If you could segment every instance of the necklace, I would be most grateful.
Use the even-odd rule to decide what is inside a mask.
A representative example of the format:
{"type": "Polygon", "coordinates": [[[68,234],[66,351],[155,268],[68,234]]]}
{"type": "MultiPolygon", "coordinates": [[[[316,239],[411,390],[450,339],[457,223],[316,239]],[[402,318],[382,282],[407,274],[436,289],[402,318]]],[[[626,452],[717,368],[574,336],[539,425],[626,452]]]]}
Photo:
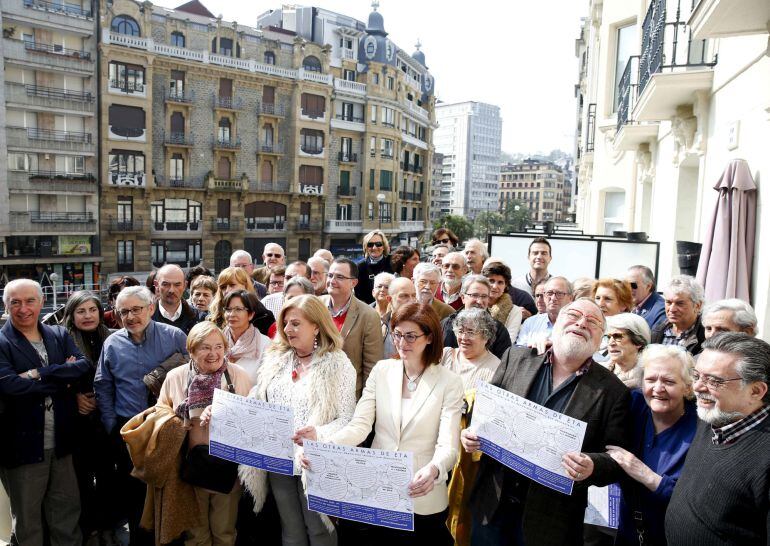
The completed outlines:
{"type": "Polygon", "coordinates": [[[292,380],[298,380],[300,367],[303,372],[307,371],[307,364],[303,364],[300,360],[311,356],[315,352],[313,351],[305,355],[299,355],[296,351],[294,352],[295,360],[291,374],[292,380]]]}
{"type": "Polygon", "coordinates": [[[414,378],[410,378],[406,372],[406,368],[404,366],[404,376],[408,379],[407,386],[407,390],[410,392],[414,392],[417,388],[417,384],[419,380],[424,373],[425,369],[418,375],[414,378]]]}

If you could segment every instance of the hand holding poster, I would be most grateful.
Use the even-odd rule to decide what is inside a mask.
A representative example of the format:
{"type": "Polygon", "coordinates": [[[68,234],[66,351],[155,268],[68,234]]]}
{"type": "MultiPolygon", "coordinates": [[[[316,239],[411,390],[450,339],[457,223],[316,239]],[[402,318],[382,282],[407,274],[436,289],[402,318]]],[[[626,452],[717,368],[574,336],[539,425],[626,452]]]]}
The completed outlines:
{"type": "Polygon", "coordinates": [[[290,407],[282,406],[216,389],[214,393],[210,426],[210,454],[227,460],[273,472],[293,476],[294,445],[291,439],[293,432],[293,413],[290,407]]]}
{"type": "Polygon", "coordinates": [[[335,517],[402,530],[414,531],[413,510],[413,500],[408,494],[408,484],[412,481],[413,471],[412,454],[323,443],[304,440],[304,454],[311,464],[311,468],[306,470],[308,509],[335,517]]]}
{"type": "Polygon", "coordinates": [[[585,433],[586,423],[549,409],[509,392],[484,382],[478,382],[476,400],[472,419],[471,428],[480,440],[482,452],[521,474],[545,486],[565,494],[571,494],[573,483],[562,466],[562,456],[567,453],[580,451],[585,433]]]}

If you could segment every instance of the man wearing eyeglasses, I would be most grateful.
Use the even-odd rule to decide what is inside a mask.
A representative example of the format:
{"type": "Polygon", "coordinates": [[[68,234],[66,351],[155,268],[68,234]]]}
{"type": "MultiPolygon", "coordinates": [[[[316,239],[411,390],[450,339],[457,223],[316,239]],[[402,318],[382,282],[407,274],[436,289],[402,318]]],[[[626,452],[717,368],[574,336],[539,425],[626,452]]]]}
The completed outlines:
{"type": "Polygon", "coordinates": [[[659,323],[665,319],[665,305],[663,297],[656,292],[656,281],[651,269],[642,265],[636,265],[628,268],[625,279],[631,287],[634,304],[635,306],[632,312],[644,318],[651,330],[659,323]]]}
{"type": "Polygon", "coordinates": [[[532,316],[524,321],[517,337],[515,344],[519,346],[530,347],[541,344],[550,337],[556,320],[562,308],[573,301],[573,289],[571,284],[565,277],[551,277],[546,283],[543,292],[546,312],[532,316]]]}
{"type": "Polygon", "coordinates": [[[81,534],[79,526],[80,506],[77,481],[73,464],[72,455],[78,410],[74,390],[69,387],[90,370],[90,365],[64,328],[42,324],[39,320],[43,304],[43,293],[40,284],[30,279],[18,279],[7,283],[3,295],[3,302],[10,317],[0,331],[0,399],[5,406],[0,412],[0,427],[3,437],[0,453],[0,479],[9,497],[13,519],[11,544],[42,545],[46,526],[54,544],[81,545],[81,534]]]}
{"type": "MultiPolygon", "coordinates": [[[[531,546],[572,545],[583,544],[583,522],[587,499],[588,486],[605,486],[618,480],[624,473],[606,451],[605,446],[620,442],[623,447],[629,447],[630,411],[631,393],[612,372],[593,361],[592,356],[599,348],[606,325],[602,312],[593,301],[584,299],[569,303],[561,309],[554,324],[551,349],[542,355],[528,348],[514,347],[506,353],[490,383],[542,406],[588,423],[581,450],[564,454],[560,460],[565,474],[575,482],[571,495],[565,495],[535,482],[486,455],[480,455],[477,478],[472,488],[469,506],[473,521],[471,535],[472,544],[502,546],[524,544],[531,546]]],[[[479,439],[470,428],[461,431],[461,443],[467,452],[472,453],[481,449],[479,439]]],[[[513,421],[511,426],[514,433],[522,424],[513,421]]]]}
{"type": "Polygon", "coordinates": [[[145,376],[154,370],[178,352],[184,359],[188,358],[185,333],[177,327],[151,320],[155,309],[151,292],[145,287],[127,287],[119,293],[115,303],[116,312],[121,316],[124,327],[105,340],[97,367],[94,382],[97,403],[105,430],[111,435],[115,449],[114,455],[119,481],[115,489],[120,495],[115,502],[122,502],[124,515],[128,520],[132,544],[146,541],[146,535],[139,528],[146,489],[144,483],[129,475],[133,467],[126,446],[120,436],[120,428],[131,418],[151,406],[151,396],[143,380],[145,376]]]}
{"type": "Polygon", "coordinates": [[[666,512],[665,528],[668,544],[697,545],[717,544],[741,546],[767,544],[770,525],[769,503],[770,493],[770,394],[770,344],[743,333],[728,332],[717,335],[705,341],[692,374],[700,422],[666,512]]]}
{"type": "Polygon", "coordinates": [[[269,283],[271,271],[276,267],[285,265],[285,253],[283,248],[279,245],[275,243],[269,243],[265,245],[262,256],[264,265],[261,267],[254,269],[252,277],[259,282],[266,285],[269,283]]]}
{"type": "Polygon", "coordinates": [[[465,256],[460,252],[450,252],[443,258],[442,265],[442,281],[435,295],[436,299],[445,303],[452,307],[456,311],[462,309],[463,305],[460,292],[463,278],[468,272],[468,266],[465,256]]]}
{"type": "Polygon", "coordinates": [[[417,296],[418,301],[423,304],[429,304],[437,314],[440,320],[442,320],[455,312],[452,307],[436,299],[435,294],[440,284],[441,276],[441,272],[439,268],[431,263],[421,262],[415,266],[412,277],[417,296]]]}
{"type": "MultiPolygon", "coordinates": [[[[488,311],[491,291],[491,284],[485,276],[470,274],[463,280],[461,290],[463,304],[465,309],[479,308],[488,311]]],[[[490,352],[499,358],[511,347],[511,339],[507,329],[504,324],[497,320],[493,319],[496,327],[495,335],[489,348],[490,352]]],[[[458,311],[441,321],[444,347],[458,348],[458,342],[453,327],[453,323],[459,312],[458,311]]]]}
{"type": "Polygon", "coordinates": [[[322,301],[327,304],[333,320],[343,339],[343,348],[357,372],[356,397],[360,398],[366,380],[371,370],[377,362],[383,358],[383,339],[380,327],[380,317],[376,310],[354,296],[353,291],[358,282],[358,267],[353,261],[346,258],[338,258],[331,264],[327,277],[327,295],[321,296],[322,301]]]}

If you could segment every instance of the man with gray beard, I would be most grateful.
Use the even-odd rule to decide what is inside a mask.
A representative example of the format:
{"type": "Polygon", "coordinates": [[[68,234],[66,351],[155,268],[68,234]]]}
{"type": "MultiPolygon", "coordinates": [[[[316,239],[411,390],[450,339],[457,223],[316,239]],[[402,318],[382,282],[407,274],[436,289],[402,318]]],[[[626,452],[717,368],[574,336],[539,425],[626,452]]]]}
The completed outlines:
{"type": "MultiPolygon", "coordinates": [[[[473,519],[471,542],[475,545],[583,545],[583,523],[588,485],[603,486],[617,481],[624,473],[605,451],[605,446],[619,444],[630,448],[630,392],[615,375],[593,361],[592,355],[598,350],[606,325],[602,312],[593,301],[583,299],[566,304],[558,314],[552,332],[552,348],[543,355],[538,355],[536,350],[515,346],[505,353],[491,383],[540,405],[588,423],[581,451],[563,455],[562,464],[567,476],[576,482],[571,495],[564,495],[537,483],[485,455],[481,456],[476,482],[473,488],[469,505],[473,519]]],[[[469,428],[461,432],[461,441],[466,451],[473,452],[481,449],[479,439],[469,428]]],[[[514,434],[519,423],[511,423],[514,434]]]]}
{"type": "Polygon", "coordinates": [[[717,335],[706,340],[692,373],[699,423],[679,479],[666,512],[665,528],[667,543],[679,545],[764,545],[768,543],[770,524],[769,500],[770,496],[770,403],[770,344],[743,333],[728,332],[717,335]]]}

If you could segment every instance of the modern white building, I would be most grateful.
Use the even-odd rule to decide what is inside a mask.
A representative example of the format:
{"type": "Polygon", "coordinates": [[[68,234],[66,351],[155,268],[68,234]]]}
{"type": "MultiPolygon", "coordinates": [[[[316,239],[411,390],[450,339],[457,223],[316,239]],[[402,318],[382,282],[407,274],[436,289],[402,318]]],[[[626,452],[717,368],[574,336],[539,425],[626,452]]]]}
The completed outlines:
{"type": "Polygon", "coordinates": [[[761,0],[621,0],[610,2],[592,0],[575,47],[581,66],[576,93],[578,101],[576,220],[586,233],[646,232],[651,240],[660,242],[659,283],[679,273],[675,241],[704,242],[719,195],[713,188],[731,159],[745,159],[758,188],[756,238],[752,271],[751,300],[760,320],[760,335],[766,338],[770,332],[770,254],[759,250],[770,247],[770,209],[761,185],[770,175],[770,155],[766,152],[770,136],[770,64],[767,36],[770,25],[770,1],[761,0]]]}
{"type": "Polygon", "coordinates": [[[473,219],[478,213],[497,210],[501,144],[502,121],[499,106],[473,101],[449,104],[437,104],[435,109],[437,122],[439,126],[434,132],[434,144],[436,152],[444,155],[444,163],[441,197],[441,214],[463,215],[473,219]]]}

